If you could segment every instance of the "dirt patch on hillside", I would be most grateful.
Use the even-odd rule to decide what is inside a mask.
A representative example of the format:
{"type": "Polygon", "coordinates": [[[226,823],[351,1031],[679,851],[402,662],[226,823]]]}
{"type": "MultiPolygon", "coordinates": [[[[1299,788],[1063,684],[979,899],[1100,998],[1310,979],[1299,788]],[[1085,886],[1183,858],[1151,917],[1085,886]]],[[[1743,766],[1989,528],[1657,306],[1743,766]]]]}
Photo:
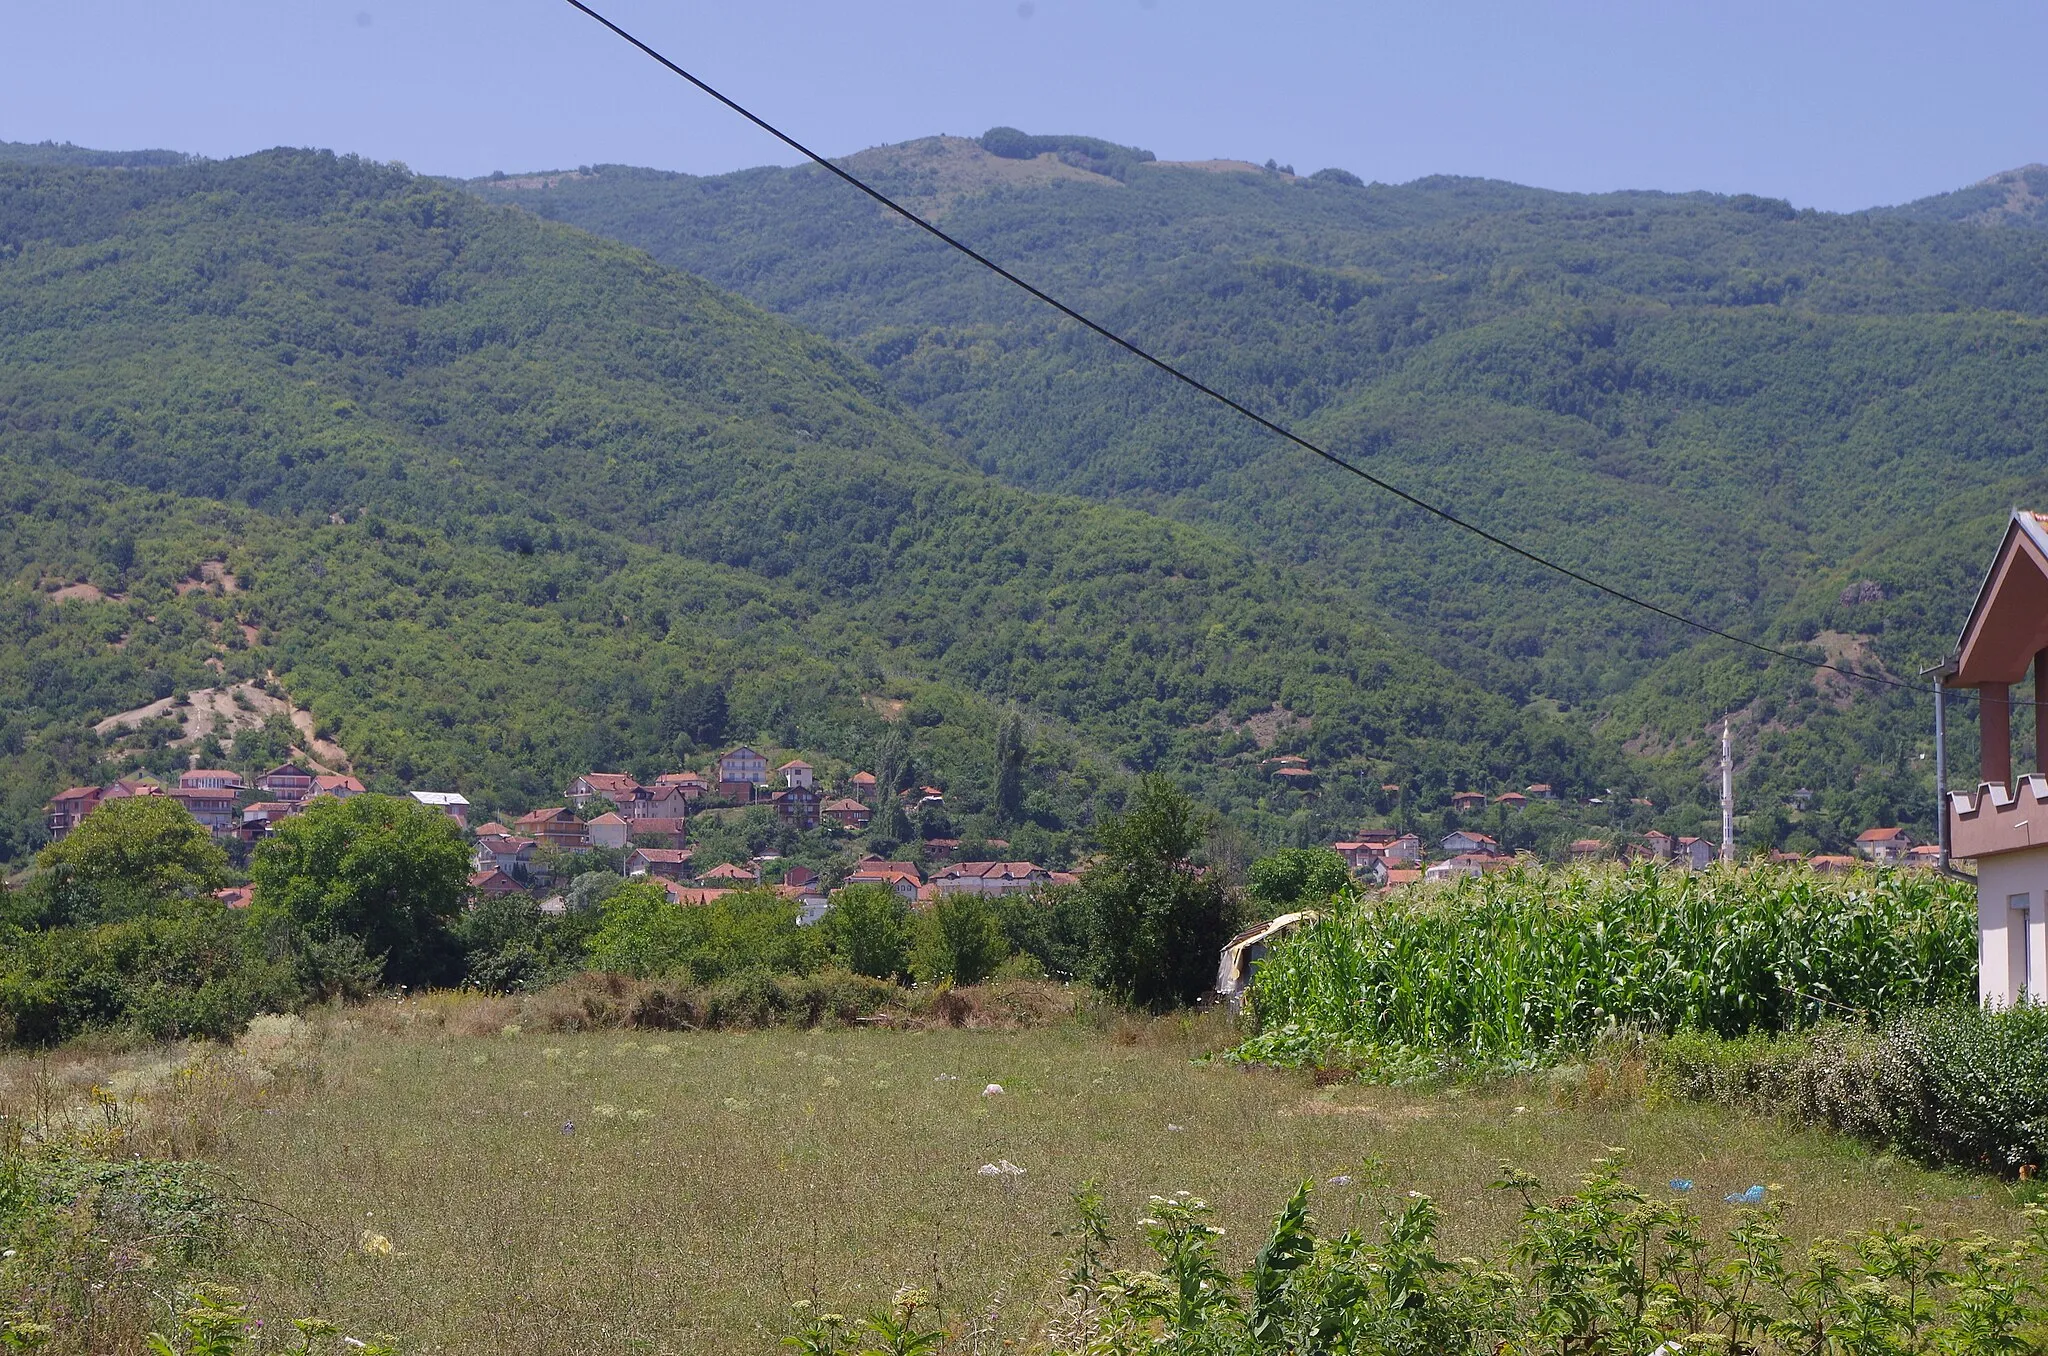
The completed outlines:
{"type": "Polygon", "coordinates": [[[904,720],[908,704],[907,700],[886,698],[875,694],[863,694],[862,702],[884,720],[894,723],[904,720]]]}
{"type": "Polygon", "coordinates": [[[181,596],[197,591],[210,589],[223,595],[240,591],[240,580],[227,569],[227,563],[223,560],[208,560],[200,564],[197,574],[180,580],[175,586],[176,592],[181,596]]]}
{"type": "MultiPolygon", "coordinates": [[[[1837,667],[1876,676],[1889,677],[1882,663],[1871,650],[1868,637],[1832,631],[1822,631],[1813,639],[1826,653],[1826,662],[1837,667]]],[[[1837,709],[1844,709],[1858,696],[1871,690],[1871,685],[1838,672],[1816,669],[1813,680],[1818,694],[1837,709]]]]}
{"type": "Polygon", "coordinates": [[[104,719],[94,726],[95,733],[105,737],[132,730],[151,720],[172,716],[181,722],[182,732],[170,742],[173,748],[197,743],[211,733],[218,736],[231,751],[236,733],[262,727],[273,715],[286,714],[301,736],[298,750],[317,771],[340,774],[353,771],[346,751],[335,742],[318,737],[312,714],[247,682],[215,688],[203,688],[185,694],[184,702],[168,697],[104,719]]]}
{"type": "Polygon", "coordinates": [[[48,596],[55,602],[78,601],[99,602],[124,600],[122,595],[110,595],[91,583],[83,582],[66,584],[51,591],[48,596]]]}
{"type": "Polygon", "coordinates": [[[937,135],[897,145],[877,147],[857,153],[841,162],[851,171],[879,180],[892,195],[924,216],[943,216],[962,199],[1002,188],[1033,188],[1066,181],[1121,189],[1119,180],[1065,163],[1051,152],[1026,160],[993,156],[972,139],[937,135]]]}
{"type": "Polygon", "coordinates": [[[1268,709],[1254,713],[1240,722],[1231,721],[1226,712],[1220,712],[1202,728],[1223,731],[1235,731],[1249,736],[1259,750],[1264,751],[1274,746],[1283,732],[1296,727],[1302,723],[1292,711],[1277,703],[1268,709]]]}

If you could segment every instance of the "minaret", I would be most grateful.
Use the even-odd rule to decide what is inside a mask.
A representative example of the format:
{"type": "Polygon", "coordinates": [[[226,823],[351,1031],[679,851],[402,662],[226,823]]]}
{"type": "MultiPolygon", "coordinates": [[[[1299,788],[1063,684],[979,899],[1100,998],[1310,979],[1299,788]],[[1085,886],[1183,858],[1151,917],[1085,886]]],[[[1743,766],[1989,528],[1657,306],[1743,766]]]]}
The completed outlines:
{"type": "Polygon", "coordinates": [[[1724,718],[1721,753],[1721,808],[1722,828],[1721,861],[1725,864],[1731,864],[1735,861],[1734,834],[1734,806],[1732,772],[1732,741],[1730,721],[1724,718]]]}

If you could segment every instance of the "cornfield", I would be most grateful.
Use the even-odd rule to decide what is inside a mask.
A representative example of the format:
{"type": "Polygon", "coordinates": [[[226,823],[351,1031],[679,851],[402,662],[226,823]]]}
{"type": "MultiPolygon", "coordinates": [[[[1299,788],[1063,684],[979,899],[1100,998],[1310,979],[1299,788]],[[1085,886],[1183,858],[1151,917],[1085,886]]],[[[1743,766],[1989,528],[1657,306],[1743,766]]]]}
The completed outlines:
{"type": "Polygon", "coordinates": [[[1576,1049],[1604,1031],[1627,1028],[1666,1033],[1686,1027],[1728,1036],[1803,1028],[1825,1018],[1875,1020],[1915,1007],[1975,999],[1976,957],[1973,895],[1965,884],[1929,873],[1897,871],[1823,877],[1799,867],[1722,870],[1696,874],[1646,867],[1624,872],[1520,869],[1440,887],[1339,901],[1320,924],[1279,945],[1258,968],[1252,999],[1259,1031],[1244,1053],[1259,1058],[1301,1061],[1339,1049],[1425,1057],[1429,1062],[1496,1065],[1531,1062],[1576,1049]]]}

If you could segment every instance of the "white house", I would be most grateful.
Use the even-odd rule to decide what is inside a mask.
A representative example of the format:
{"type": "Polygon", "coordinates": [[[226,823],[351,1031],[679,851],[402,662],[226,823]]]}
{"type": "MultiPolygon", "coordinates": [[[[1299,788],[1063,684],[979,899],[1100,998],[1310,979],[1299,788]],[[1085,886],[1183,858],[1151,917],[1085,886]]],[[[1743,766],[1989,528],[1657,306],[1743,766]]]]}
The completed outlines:
{"type": "Polygon", "coordinates": [[[2033,770],[2015,778],[2011,731],[2011,687],[2033,671],[2032,699],[2048,702],[2048,517],[2015,510],[1952,657],[1940,669],[1946,689],[1975,689],[1980,726],[1980,782],[1975,791],[1949,794],[1945,809],[1952,857],[1974,860],[1977,873],[1980,1001],[1991,1007],[2048,1000],[2048,775],[2048,719],[2037,720],[2033,770]]]}
{"type": "Polygon", "coordinates": [[[439,810],[453,820],[460,827],[467,828],[467,818],[471,805],[461,793],[446,792],[413,791],[408,794],[418,803],[439,810]]]}

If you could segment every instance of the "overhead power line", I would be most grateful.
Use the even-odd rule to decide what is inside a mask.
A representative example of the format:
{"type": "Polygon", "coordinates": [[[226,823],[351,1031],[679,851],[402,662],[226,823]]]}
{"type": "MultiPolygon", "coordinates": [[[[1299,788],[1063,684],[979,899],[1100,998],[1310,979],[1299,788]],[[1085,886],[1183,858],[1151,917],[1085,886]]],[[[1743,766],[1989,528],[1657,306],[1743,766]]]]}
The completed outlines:
{"type": "MultiPolygon", "coordinates": [[[[1286,441],[1443,522],[1537,566],[1630,605],[1705,634],[1763,654],[1866,683],[1924,694],[1919,684],[1850,669],[1737,635],[1605,582],[1505,538],[1372,473],[1221,392],[1011,271],[763,118],[581,0],[566,2],[677,76],[874,201],[1017,288],[1161,372],[1286,441]]],[[[2012,698],[2013,706],[2036,704],[2012,698]]]]}

